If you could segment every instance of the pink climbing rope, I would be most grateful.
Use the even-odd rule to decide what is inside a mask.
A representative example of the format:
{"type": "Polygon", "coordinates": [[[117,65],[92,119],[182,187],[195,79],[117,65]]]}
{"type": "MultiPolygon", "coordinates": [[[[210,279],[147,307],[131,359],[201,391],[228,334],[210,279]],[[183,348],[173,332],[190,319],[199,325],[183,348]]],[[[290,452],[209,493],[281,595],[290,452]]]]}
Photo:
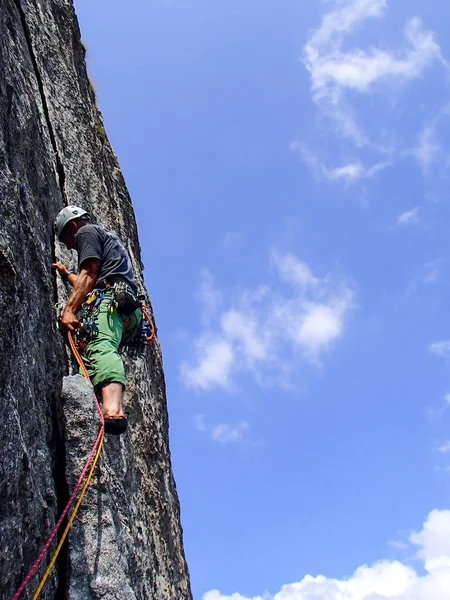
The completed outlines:
{"type": "MultiPolygon", "coordinates": [[[[104,418],[98,401],[94,393],[95,404],[101,421],[100,429],[93,447],[75,487],[63,511],[45,544],[41,552],[11,600],[17,600],[31,578],[35,573],[39,565],[43,559],[56,535],[59,528],[62,522],[74,500],[90,465],[98,448],[101,439],[103,434],[104,426],[104,418]]],[[[73,352],[78,363],[84,372],[86,378],[89,379],[81,358],[69,331],[68,336],[70,345],[73,352]]]]}

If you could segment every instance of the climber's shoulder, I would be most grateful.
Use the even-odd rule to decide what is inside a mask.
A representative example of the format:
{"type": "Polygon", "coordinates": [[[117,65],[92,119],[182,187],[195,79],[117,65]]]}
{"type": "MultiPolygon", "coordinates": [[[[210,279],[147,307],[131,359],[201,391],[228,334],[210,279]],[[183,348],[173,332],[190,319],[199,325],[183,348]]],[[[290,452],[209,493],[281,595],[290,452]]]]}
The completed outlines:
{"type": "Polygon", "coordinates": [[[106,228],[101,225],[91,223],[87,223],[80,227],[75,235],[78,237],[82,237],[86,235],[94,235],[103,236],[106,232],[106,228]]]}

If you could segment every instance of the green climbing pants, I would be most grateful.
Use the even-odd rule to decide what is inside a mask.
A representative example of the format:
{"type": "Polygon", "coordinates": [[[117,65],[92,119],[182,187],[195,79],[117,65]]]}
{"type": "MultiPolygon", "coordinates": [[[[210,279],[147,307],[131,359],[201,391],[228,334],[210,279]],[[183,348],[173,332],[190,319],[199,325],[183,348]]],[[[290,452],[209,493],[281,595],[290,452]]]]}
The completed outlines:
{"type": "Polygon", "coordinates": [[[107,293],[101,302],[94,320],[98,331],[87,344],[83,352],[83,359],[90,377],[95,388],[111,383],[122,383],[125,388],[126,381],[124,364],[118,352],[119,345],[130,341],[138,335],[142,318],[141,308],[136,309],[128,318],[117,314],[117,308],[111,309],[111,293],[107,293]]]}

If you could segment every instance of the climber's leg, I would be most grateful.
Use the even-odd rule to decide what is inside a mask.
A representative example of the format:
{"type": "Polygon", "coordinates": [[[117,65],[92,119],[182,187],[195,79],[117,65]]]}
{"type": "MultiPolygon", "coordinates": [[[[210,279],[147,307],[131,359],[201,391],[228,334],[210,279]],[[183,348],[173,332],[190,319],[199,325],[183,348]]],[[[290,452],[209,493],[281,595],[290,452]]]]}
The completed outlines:
{"type": "Polygon", "coordinates": [[[105,415],[114,416],[121,415],[123,414],[122,403],[122,393],[123,387],[121,383],[110,383],[102,386],[101,387],[102,408],[105,415]]]}
{"type": "Polygon", "coordinates": [[[105,429],[106,433],[118,435],[125,432],[127,428],[127,417],[123,414],[122,405],[122,384],[114,383],[109,383],[101,387],[102,403],[102,412],[104,416],[105,429]]]}
{"type": "Polygon", "coordinates": [[[122,403],[122,392],[126,382],[124,365],[118,352],[118,348],[122,338],[124,324],[116,310],[110,311],[110,298],[108,293],[99,307],[95,322],[99,331],[88,343],[83,353],[83,358],[95,389],[100,391],[104,407],[113,414],[123,414],[122,403]]]}
{"type": "Polygon", "coordinates": [[[126,382],[124,365],[118,351],[119,344],[129,342],[139,334],[142,317],[140,308],[136,309],[129,317],[125,318],[117,314],[117,308],[111,311],[111,296],[107,293],[100,305],[95,321],[99,332],[90,340],[84,351],[84,361],[97,393],[101,395],[102,409],[105,419],[105,432],[119,434],[124,432],[127,427],[127,421],[123,411],[123,391],[126,382]]]}

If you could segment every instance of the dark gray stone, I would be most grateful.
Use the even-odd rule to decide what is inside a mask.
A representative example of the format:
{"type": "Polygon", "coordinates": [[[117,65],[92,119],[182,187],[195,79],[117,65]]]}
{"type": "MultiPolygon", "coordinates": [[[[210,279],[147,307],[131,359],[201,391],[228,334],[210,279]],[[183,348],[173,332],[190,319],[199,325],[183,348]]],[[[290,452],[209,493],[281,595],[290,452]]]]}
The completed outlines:
{"type": "MultiPolygon", "coordinates": [[[[130,252],[141,293],[145,292],[134,211],[116,158],[109,144],[87,75],[77,22],[71,0],[1,0],[0,5],[0,353],[0,400],[3,458],[0,463],[0,598],[11,598],[45,542],[60,513],[90,451],[98,429],[92,391],[87,382],[77,376],[64,377],[74,371],[55,321],[54,304],[66,300],[67,289],[50,271],[55,255],[74,266],[74,256],[53,242],[53,219],[65,203],[82,204],[100,221],[117,232],[130,252]]],[[[128,433],[119,438],[106,436],[102,457],[67,542],[41,594],[41,599],[103,600],[191,599],[189,576],[183,550],[178,499],[172,473],[168,443],[168,422],[160,345],[157,340],[139,354],[124,352],[128,381],[124,405],[130,421],[128,433]]],[[[48,561],[48,557],[21,597],[31,598],[48,561]]]]}

